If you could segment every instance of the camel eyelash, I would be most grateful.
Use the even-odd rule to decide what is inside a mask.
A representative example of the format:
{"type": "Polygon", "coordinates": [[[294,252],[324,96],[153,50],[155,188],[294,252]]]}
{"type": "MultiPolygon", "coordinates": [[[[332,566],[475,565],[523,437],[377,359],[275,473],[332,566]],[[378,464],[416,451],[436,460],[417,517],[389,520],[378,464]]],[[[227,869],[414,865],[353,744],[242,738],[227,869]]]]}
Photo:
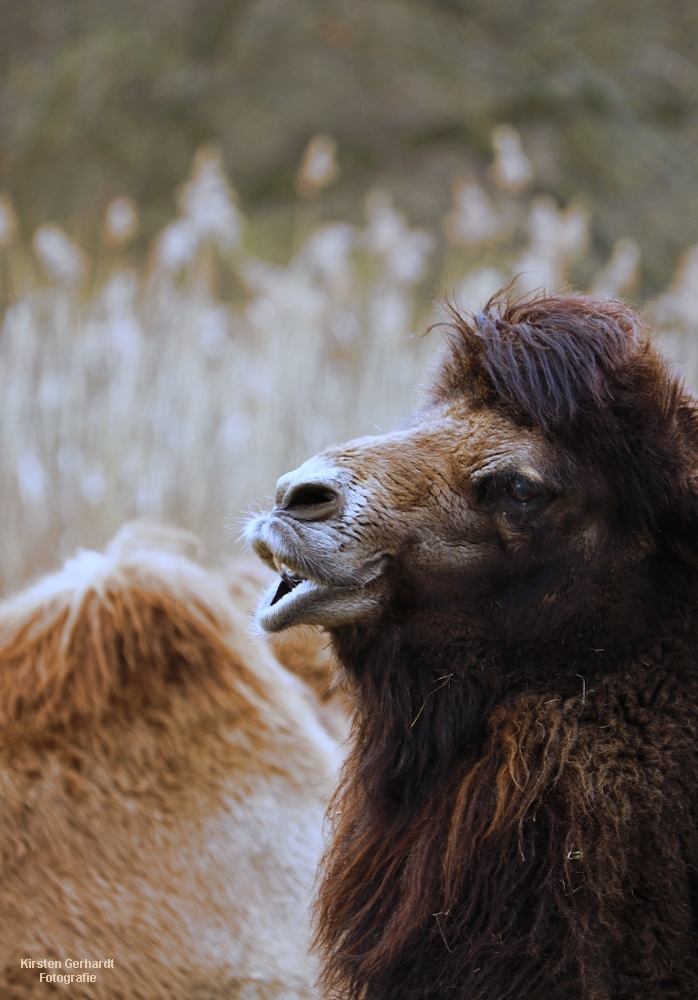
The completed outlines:
{"type": "Polygon", "coordinates": [[[502,497],[507,497],[519,505],[526,506],[541,498],[546,498],[550,495],[542,486],[531,479],[518,473],[514,472],[487,477],[477,482],[478,498],[480,502],[490,502],[502,497]]]}

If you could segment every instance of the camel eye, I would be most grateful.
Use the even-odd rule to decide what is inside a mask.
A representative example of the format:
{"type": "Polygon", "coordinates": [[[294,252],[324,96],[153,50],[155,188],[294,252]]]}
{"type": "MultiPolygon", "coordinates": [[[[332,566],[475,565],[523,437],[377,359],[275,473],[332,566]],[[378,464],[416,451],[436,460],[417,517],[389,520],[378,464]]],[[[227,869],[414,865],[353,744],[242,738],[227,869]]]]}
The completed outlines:
{"type": "Polygon", "coordinates": [[[519,476],[515,476],[507,483],[506,490],[507,494],[514,500],[519,503],[527,503],[533,501],[541,494],[541,490],[531,481],[519,476]]]}
{"type": "Polygon", "coordinates": [[[547,496],[544,490],[532,481],[519,474],[492,477],[480,483],[480,501],[490,502],[507,497],[519,504],[524,505],[533,501],[542,496],[547,496]]]}

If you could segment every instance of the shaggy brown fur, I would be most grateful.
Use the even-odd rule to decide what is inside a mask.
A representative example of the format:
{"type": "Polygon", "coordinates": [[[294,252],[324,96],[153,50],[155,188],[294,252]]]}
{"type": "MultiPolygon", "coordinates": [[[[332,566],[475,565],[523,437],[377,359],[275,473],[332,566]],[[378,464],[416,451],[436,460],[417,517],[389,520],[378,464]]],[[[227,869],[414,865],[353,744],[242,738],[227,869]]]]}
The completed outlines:
{"type": "Polygon", "coordinates": [[[335,745],[322,730],[298,681],[283,669],[259,640],[249,639],[247,616],[230,601],[224,581],[191,560],[193,544],[185,534],[135,524],[121,531],[106,554],[82,553],[61,571],[0,606],[0,995],[6,1000],[51,996],[62,990],[73,998],[153,1000],[220,996],[266,1000],[310,1000],[314,973],[305,963],[309,926],[308,901],[321,845],[321,822],[333,779],[335,745]],[[65,959],[114,959],[114,970],[97,970],[96,984],[48,985],[39,981],[41,968],[21,968],[21,959],[63,961],[56,973],[69,975],[65,959]]]}
{"type": "MultiPolygon", "coordinates": [[[[328,995],[360,1000],[403,1000],[410,997],[474,1000],[685,1000],[698,996],[698,418],[695,401],[642,335],[638,318],[624,305],[591,299],[548,297],[511,305],[496,301],[470,321],[454,313],[447,350],[434,381],[430,404],[405,431],[329,450],[280,482],[278,508],[252,528],[256,551],[320,582],[315,619],[330,628],[338,658],[355,682],[358,706],[353,743],[333,812],[333,835],[318,902],[317,931],[328,995]],[[346,589],[350,567],[381,566],[363,589],[346,589]],[[340,614],[324,595],[331,580],[345,580],[340,614]]],[[[292,618],[294,597],[281,589],[264,607],[271,628],[292,618]]],[[[312,605],[297,600],[305,621],[313,620],[312,605]]]]}

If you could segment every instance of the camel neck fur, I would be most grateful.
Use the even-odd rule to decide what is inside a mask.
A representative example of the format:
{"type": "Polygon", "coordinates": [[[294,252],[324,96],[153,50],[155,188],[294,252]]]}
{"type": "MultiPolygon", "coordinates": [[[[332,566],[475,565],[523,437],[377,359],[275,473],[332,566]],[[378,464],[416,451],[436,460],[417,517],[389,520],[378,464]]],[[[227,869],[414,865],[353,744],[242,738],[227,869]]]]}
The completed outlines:
{"type": "MultiPolygon", "coordinates": [[[[667,673],[664,661],[675,645],[695,644],[698,637],[696,571],[670,554],[657,554],[613,582],[596,581],[591,589],[606,600],[591,610],[580,592],[577,614],[560,622],[547,612],[525,642],[501,605],[481,594],[474,604],[454,582],[416,600],[403,592],[403,606],[394,605],[391,617],[370,627],[336,629],[333,638],[336,654],[356,687],[358,707],[352,748],[332,812],[336,837],[325,861],[325,880],[318,903],[323,925],[317,937],[327,956],[325,986],[343,997],[387,1000],[412,995],[443,997],[448,989],[477,1000],[489,995],[478,988],[478,963],[487,961],[487,937],[494,927],[507,927],[512,943],[508,951],[497,939],[503,984],[536,985],[536,935],[545,936],[542,924],[529,935],[523,930],[533,913],[507,914],[512,886],[496,883],[505,868],[485,887],[478,873],[483,857],[519,838],[521,885],[534,868],[535,847],[526,848],[523,820],[543,802],[543,789],[557,781],[555,769],[583,751],[585,726],[613,728],[617,702],[633,699],[638,690],[654,692],[685,683],[698,694],[696,677],[678,677],[674,662],[667,673]],[[469,939],[468,957],[453,955],[449,941],[469,939]],[[658,604],[655,580],[671,581],[658,604]]],[[[559,955],[561,992],[574,982],[580,962],[590,969],[600,956],[559,955]]],[[[618,887],[624,876],[609,860],[594,889],[601,895],[611,886],[618,887]]],[[[559,837],[581,842],[582,835],[573,824],[559,837]]]]}

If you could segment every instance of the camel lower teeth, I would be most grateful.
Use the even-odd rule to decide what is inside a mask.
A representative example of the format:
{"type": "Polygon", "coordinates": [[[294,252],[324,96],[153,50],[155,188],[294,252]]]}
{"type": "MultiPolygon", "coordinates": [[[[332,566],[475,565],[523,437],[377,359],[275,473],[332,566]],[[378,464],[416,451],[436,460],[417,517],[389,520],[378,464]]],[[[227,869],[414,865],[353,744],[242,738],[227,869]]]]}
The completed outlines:
{"type": "Polygon", "coordinates": [[[293,589],[305,580],[304,578],[290,570],[283,562],[279,571],[282,578],[287,585],[292,589],[293,589]]]}

